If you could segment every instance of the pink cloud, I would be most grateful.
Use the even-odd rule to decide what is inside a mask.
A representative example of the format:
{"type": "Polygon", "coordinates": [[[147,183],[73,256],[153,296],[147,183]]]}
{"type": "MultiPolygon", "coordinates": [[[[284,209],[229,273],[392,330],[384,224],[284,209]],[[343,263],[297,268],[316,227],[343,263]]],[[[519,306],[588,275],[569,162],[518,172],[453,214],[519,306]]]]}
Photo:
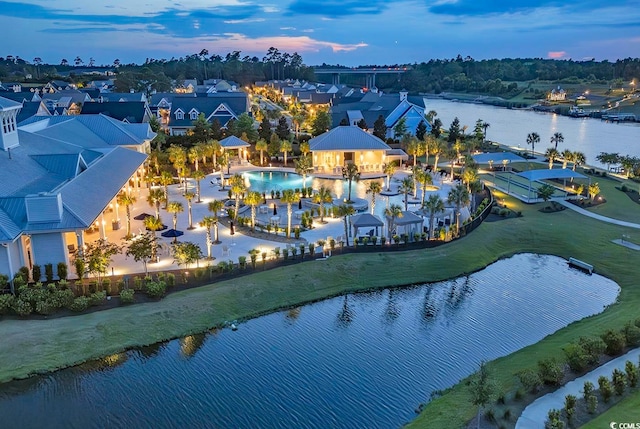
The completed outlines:
{"type": "Polygon", "coordinates": [[[555,59],[566,57],[567,54],[566,51],[549,51],[548,54],[548,58],[555,59]]]}

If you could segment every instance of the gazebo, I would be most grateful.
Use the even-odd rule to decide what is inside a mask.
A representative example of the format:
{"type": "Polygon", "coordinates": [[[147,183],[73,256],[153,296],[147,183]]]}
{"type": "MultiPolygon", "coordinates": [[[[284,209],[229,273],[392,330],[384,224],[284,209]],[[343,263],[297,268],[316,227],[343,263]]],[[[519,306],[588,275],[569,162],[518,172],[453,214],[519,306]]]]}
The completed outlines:
{"type": "Polygon", "coordinates": [[[241,161],[247,159],[248,153],[246,148],[250,148],[250,144],[244,141],[237,137],[232,135],[221,140],[218,142],[224,151],[237,150],[238,157],[241,161]]]}
{"type": "Polygon", "coordinates": [[[351,223],[353,230],[354,237],[358,237],[360,228],[365,228],[370,229],[366,235],[373,236],[379,236],[379,228],[384,228],[384,222],[376,216],[368,213],[364,213],[352,217],[351,223]]]}

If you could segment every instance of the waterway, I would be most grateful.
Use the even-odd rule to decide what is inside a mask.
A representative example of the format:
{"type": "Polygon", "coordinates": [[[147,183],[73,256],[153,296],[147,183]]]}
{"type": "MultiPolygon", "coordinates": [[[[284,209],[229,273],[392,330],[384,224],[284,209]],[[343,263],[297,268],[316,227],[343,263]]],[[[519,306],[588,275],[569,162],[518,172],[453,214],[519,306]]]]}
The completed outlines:
{"type": "Polygon", "coordinates": [[[614,282],[597,275],[591,276],[567,267],[566,260],[551,256],[523,254],[498,262],[477,273],[450,281],[343,296],[257,318],[241,324],[238,330],[223,329],[134,350],[50,374],[0,385],[0,426],[27,428],[183,427],[238,428],[394,428],[412,419],[417,405],[430,399],[431,392],[448,387],[476,370],[479,362],[508,354],[536,342],[572,322],[600,312],[617,298],[620,289],[614,282]]]}
{"type": "Polygon", "coordinates": [[[550,113],[545,113],[528,110],[509,109],[480,104],[455,102],[439,99],[426,99],[426,111],[435,110],[445,129],[449,127],[455,117],[459,118],[461,126],[468,125],[467,134],[472,133],[477,120],[481,119],[490,124],[487,130],[487,139],[525,150],[532,150],[526,142],[528,133],[537,132],[540,136],[540,143],[536,144],[536,152],[544,153],[547,148],[553,146],[549,140],[555,132],[563,133],[564,141],[557,147],[560,152],[567,149],[584,153],[588,165],[606,167],[595,159],[600,152],[613,152],[621,155],[640,156],[640,123],[612,123],[593,118],[573,118],[550,113]]]}

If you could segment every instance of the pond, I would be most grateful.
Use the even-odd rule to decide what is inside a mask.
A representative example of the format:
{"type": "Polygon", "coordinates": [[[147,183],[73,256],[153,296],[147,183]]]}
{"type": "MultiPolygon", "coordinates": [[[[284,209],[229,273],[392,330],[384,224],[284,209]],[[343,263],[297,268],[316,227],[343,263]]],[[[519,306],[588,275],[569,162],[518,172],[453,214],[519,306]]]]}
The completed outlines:
{"type": "Polygon", "coordinates": [[[482,359],[490,360],[528,346],[574,321],[599,312],[615,301],[620,288],[611,280],[568,268],[565,260],[553,256],[522,254],[500,261],[475,274],[445,282],[347,295],[261,317],[239,325],[238,331],[224,329],[123,353],[54,373],[0,385],[0,416],[18,428],[61,427],[157,427],[276,428],[394,428],[412,419],[416,407],[438,389],[446,388],[474,371],[482,359]]]}

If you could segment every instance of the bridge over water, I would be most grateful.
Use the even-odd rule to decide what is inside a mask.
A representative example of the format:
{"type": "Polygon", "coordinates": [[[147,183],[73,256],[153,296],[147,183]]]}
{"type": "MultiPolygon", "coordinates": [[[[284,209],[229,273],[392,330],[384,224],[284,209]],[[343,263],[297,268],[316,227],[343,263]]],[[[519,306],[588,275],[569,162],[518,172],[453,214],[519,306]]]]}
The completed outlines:
{"type": "Polygon", "coordinates": [[[366,87],[371,88],[375,86],[376,76],[378,74],[397,74],[399,80],[401,75],[411,69],[407,67],[383,67],[361,68],[323,68],[319,67],[314,69],[315,75],[324,74],[328,74],[332,75],[332,83],[336,85],[340,83],[340,75],[345,74],[353,74],[366,75],[366,87]]]}

